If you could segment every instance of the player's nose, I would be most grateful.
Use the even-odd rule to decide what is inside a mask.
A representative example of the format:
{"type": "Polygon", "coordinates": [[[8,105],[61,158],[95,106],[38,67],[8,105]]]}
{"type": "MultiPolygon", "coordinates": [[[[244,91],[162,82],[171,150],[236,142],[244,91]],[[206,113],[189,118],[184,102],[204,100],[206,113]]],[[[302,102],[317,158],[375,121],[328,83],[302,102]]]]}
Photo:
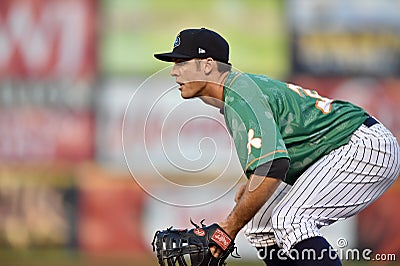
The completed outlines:
{"type": "Polygon", "coordinates": [[[178,67],[177,65],[179,64],[175,63],[174,63],[173,67],[170,73],[171,76],[176,77],[178,76],[178,67]]]}

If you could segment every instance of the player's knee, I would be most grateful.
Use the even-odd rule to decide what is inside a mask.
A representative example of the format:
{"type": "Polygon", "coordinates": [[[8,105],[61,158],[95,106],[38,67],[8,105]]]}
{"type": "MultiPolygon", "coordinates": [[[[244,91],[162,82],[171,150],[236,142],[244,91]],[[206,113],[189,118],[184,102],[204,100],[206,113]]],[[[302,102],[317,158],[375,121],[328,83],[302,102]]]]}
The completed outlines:
{"type": "Polygon", "coordinates": [[[285,246],[285,239],[287,235],[287,229],[288,224],[286,224],[285,217],[279,216],[276,212],[273,212],[272,216],[271,214],[271,226],[274,233],[276,243],[280,248],[284,248],[285,246]]]}
{"type": "Polygon", "coordinates": [[[271,226],[274,231],[280,226],[280,223],[278,221],[278,217],[276,215],[272,215],[271,218],[271,226]]]}
{"type": "Polygon", "coordinates": [[[271,216],[271,226],[274,233],[276,239],[279,244],[281,242],[281,238],[283,238],[283,232],[285,232],[285,227],[287,226],[285,223],[285,217],[280,216],[275,212],[273,212],[271,216]]]}
{"type": "Polygon", "coordinates": [[[295,217],[282,215],[283,213],[287,213],[281,211],[282,209],[277,210],[276,208],[272,213],[271,218],[271,226],[278,244],[281,245],[290,234],[295,230],[295,225],[294,218],[295,217]]]}

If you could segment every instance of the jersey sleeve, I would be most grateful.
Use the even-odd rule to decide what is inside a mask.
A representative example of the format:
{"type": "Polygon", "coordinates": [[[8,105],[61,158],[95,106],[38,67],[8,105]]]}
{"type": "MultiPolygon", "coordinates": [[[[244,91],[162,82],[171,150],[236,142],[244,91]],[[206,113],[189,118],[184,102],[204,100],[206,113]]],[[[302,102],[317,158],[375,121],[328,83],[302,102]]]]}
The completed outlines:
{"type": "Polygon", "coordinates": [[[257,94],[253,88],[250,92],[239,92],[230,90],[225,97],[225,120],[228,128],[233,138],[238,156],[243,170],[248,177],[258,166],[278,158],[286,158],[290,159],[286,148],[278,127],[275,120],[268,102],[264,96],[257,94]]]}

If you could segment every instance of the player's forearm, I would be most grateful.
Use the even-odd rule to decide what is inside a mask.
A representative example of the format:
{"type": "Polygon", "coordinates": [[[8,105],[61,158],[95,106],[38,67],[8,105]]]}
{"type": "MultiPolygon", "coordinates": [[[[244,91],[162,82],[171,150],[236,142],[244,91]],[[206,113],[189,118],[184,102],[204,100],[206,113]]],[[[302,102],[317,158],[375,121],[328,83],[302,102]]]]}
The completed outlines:
{"type": "Polygon", "coordinates": [[[245,191],[240,199],[230,214],[224,222],[220,223],[221,227],[224,228],[229,235],[234,238],[237,234],[252,218],[271,196],[277,188],[281,182],[279,179],[252,175],[247,183],[245,191]]]}

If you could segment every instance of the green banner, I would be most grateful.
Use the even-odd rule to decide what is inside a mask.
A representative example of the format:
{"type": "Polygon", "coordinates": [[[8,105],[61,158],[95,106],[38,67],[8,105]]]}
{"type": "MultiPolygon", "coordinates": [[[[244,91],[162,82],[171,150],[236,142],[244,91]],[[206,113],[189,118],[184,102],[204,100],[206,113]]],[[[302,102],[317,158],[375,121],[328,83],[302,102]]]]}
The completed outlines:
{"type": "Polygon", "coordinates": [[[166,1],[147,0],[143,1],[103,0],[101,7],[100,64],[102,72],[107,75],[148,75],[170,65],[156,60],[153,56],[154,53],[172,50],[174,40],[177,34],[184,28],[195,28],[206,27],[218,32],[227,39],[230,44],[231,52],[230,60],[234,67],[246,72],[252,72],[263,73],[276,78],[287,75],[289,66],[288,43],[288,35],[285,24],[283,1],[276,0],[270,1],[216,1],[206,0],[201,2],[172,0],[166,1]]]}

